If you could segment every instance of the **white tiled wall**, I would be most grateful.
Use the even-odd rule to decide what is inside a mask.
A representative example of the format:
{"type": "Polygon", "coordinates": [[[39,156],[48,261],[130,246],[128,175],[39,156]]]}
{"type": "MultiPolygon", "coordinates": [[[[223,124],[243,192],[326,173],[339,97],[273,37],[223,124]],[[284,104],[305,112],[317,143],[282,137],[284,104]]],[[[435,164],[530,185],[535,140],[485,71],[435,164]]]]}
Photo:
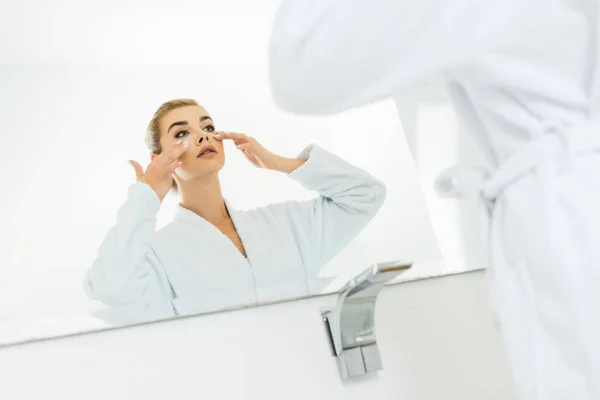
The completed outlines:
{"type": "Polygon", "coordinates": [[[27,399],[95,400],[118,399],[139,400],[191,399],[304,400],[308,399],[379,400],[418,399],[503,400],[515,398],[501,340],[494,328],[488,306],[486,283],[482,271],[391,286],[384,289],[378,304],[376,319],[379,343],[385,369],[379,374],[345,383],[340,383],[336,365],[330,354],[318,308],[335,302],[335,295],[264,307],[127,328],[0,349],[0,399],[20,400],[27,399]]]}

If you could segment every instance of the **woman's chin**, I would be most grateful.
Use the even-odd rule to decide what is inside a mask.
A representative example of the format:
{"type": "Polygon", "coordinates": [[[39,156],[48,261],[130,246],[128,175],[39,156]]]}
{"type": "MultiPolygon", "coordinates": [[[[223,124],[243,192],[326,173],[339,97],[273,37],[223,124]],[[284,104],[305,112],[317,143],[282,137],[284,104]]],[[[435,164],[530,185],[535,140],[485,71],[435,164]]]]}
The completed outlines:
{"type": "Polygon", "coordinates": [[[214,159],[216,160],[205,160],[199,165],[197,167],[194,175],[199,176],[210,175],[221,172],[219,171],[224,167],[224,163],[220,160],[214,159]]]}

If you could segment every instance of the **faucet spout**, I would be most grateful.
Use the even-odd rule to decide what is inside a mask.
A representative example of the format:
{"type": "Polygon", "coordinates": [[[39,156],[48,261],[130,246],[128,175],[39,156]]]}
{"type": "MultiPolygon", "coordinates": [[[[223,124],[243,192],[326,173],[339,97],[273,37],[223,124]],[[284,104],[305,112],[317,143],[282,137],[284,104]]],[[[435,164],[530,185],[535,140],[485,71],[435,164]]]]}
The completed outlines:
{"type": "Polygon", "coordinates": [[[386,283],[411,268],[412,262],[393,261],[373,265],[352,279],[342,288],[335,307],[324,309],[321,313],[331,345],[333,355],[337,357],[341,375],[343,379],[377,371],[383,368],[375,333],[375,308],[378,295],[386,283]]]}

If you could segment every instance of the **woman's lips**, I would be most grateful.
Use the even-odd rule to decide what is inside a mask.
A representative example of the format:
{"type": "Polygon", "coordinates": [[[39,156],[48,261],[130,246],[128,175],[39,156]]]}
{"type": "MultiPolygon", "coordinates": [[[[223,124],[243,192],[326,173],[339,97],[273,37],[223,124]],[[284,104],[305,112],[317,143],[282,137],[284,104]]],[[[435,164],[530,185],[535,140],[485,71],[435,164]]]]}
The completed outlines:
{"type": "Polygon", "coordinates": [[[217,153],[216,149],[212,145],[208,145],[201,149],[197,157],[198,158],[203,157],[207,157],[213,155],[217,153]]]}

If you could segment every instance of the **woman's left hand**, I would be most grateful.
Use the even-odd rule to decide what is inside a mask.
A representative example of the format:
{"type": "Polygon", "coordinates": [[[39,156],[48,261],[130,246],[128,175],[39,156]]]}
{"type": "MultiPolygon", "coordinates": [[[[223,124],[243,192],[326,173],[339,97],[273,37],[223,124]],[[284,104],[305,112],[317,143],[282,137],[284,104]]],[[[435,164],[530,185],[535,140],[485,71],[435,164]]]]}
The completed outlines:
{"type": "Polygon", "coordinates": [[[282,157],[271,152],[266,149],[252,137],[240,133],[220,132],[214,137],[219,140],[232,140],[236,146],[246,157],[252,164],[259,168],[271,169],[276,170],[282,158],[282,157]]]}
{"type": "Polygon", "coordinates": [[[241,133],[221,132],[213,136],[218,140],[232,140],[236,146],[255,167],[278,171],[289,174],[304,164],[305,160],[290,158],[286,158],[275,154],[267,150],[253,138],[241,133]]]}

